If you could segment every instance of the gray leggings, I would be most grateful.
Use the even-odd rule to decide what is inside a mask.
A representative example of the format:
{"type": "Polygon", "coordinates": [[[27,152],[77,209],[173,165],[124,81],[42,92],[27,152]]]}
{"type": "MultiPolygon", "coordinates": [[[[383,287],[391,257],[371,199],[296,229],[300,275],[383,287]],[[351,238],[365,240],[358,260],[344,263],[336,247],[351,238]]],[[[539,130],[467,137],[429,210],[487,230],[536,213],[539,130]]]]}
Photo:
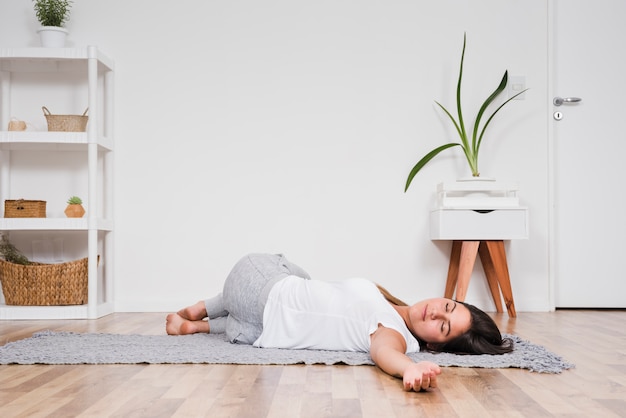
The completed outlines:
{"type": "Polygon", "coordinates": [[[287,260],[282,254],[249,254],[237,262],[229,274],[224,284],[222,293],[210,299],[204,301],[210,323],[211,333],[225,332],[229,340],[234,343],[252,344],[261,334],[263,329],[263,312],[269,292],[276,282],[290,275],[294,275],[306,279],[311,278],[303,269],[287,260]]]}

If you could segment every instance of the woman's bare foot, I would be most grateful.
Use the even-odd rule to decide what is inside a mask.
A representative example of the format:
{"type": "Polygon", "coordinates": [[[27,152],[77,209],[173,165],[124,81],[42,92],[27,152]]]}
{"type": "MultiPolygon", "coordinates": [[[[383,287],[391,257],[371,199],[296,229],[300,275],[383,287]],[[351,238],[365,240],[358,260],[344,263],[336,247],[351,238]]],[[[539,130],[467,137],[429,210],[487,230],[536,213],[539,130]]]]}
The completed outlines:
{"type": "Polygon", "coordinates": [[[183,318],[188,320],[193,321],[201,320],[207,317],[207,313],[205,305],[203,301],[200,301],[195,304],[182,309],[176,313],[183,318]]]}
{"type": "Polygon", "coordinates": [[[188,320],[177,313],[173,313],[166,316],[166,332],[170,335],[185,335],[197,333],[210,333],[210,326],[208,321],[200,320],[188,320]]]}

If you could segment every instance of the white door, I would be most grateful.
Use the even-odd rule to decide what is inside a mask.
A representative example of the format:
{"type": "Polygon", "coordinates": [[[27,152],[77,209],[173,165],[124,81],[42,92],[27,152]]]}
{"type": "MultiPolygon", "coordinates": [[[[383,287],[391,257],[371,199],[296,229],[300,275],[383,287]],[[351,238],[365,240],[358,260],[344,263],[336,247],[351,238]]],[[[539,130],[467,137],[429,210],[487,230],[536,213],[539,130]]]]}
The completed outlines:
{"type": "Polygon", "coordinates": [[[552,244],[554,259],[554,286],[556,307],[626,307],[626,26],[623,22],[626,17],[626,0],[553,0],[553,26],[552,99],[557,96],[564,98],[578,97],[583,100],[557,106],[551,103],[552,113],[560,112],[561,119],[557,120],[550,114],[553,131],[554,239],[552,244]]]}

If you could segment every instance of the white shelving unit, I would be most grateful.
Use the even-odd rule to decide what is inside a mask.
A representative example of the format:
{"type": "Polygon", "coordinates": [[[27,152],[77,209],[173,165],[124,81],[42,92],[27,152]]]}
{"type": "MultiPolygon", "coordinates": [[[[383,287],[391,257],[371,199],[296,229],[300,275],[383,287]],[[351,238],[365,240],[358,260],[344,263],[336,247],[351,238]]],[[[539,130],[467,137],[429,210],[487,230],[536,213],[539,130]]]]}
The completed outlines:
{"type": "MultiPolygon", "coordinates": [[[[70,234],[70,240],[86,243],[82,257],[88,256],[88,301],[87,305],[63,306],[13,306],[4,304],[4,298],[0,297],[0,320],[25,319],[76,319],[97,318],[113,312],[113,159],[114,151],[113,120],[114,62],[94,46],[82,48],[32,48],[0,49],[0,213],[0,230],[12,235],[43,233],[47,235],[70,234]],[[49,218],[4,218],[4,200],[33,197],[15,196],[24,190],[12,191],[12,186],[18,184],[25,171],[38,169],[36,161],[15,173],[12,165],[17,154],[21,162],[30,155],[48,156],[60,162],[64,159],[81,161],[85,169],[78,174],[87,177],[75,182],[84,186],[86,198],[82,195],[87,211],[84,218],[65,218],[61,213],[49,218]],[[60,82],[63,86],[67,80],[76,80],[76,91],[69,92],[69,101],[78,106],[89,105],[87,132],[49,132],[45,130],[7,131],[14,107],[33,109],[40,110],[45,104],[54,115],[53,104],[37,102],[39,92],[47,99],[55,96],[45,92],[60,82]],[[17,82],[20,88],[13,88],[17,82]]],[[[36,172],[33,176],[46,177],[46,173],[36,172]]],[[[77,171],[74,164],[66,171],[77,171]]],[[[76,173],[67,173],[68,178],[76,173]]]]}

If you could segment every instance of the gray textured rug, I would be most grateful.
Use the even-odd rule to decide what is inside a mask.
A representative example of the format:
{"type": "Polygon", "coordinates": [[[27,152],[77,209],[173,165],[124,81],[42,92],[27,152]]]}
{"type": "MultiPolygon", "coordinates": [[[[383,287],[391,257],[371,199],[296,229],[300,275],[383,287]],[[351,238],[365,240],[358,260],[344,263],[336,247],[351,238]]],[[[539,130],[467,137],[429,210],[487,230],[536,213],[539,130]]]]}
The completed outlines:
{"type": "MultiPolygon", "coordinates": [[[[228,343],[223,334],[199,334],[183,336],[153,335],[132,335],[58,332],[42,331],[29,338],[0,346],[0,364],[135,364],[139,363],[158,364],[200,363],[209,364],[322,364],[373,365],[370,355],[364,353],[308,350],[269,349],[228,343]]],[[[430,360],[442,366],[493,368],[521,368],[536,372],[557,373],[574,366],[546,349],[513,335],[507,335],[515,341],[515,349],[512,353],[501,355],[457,355],[445,353],[415,353],[410,356],[415,360],[430,360]]]]}

